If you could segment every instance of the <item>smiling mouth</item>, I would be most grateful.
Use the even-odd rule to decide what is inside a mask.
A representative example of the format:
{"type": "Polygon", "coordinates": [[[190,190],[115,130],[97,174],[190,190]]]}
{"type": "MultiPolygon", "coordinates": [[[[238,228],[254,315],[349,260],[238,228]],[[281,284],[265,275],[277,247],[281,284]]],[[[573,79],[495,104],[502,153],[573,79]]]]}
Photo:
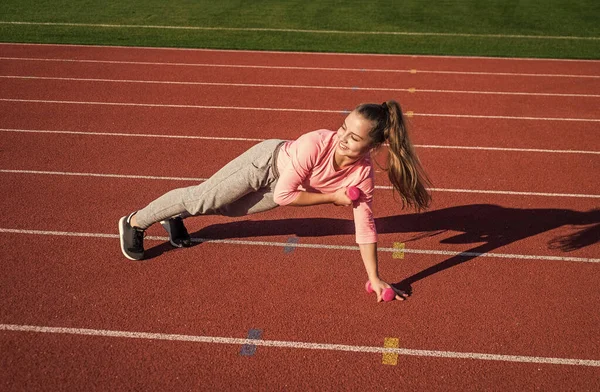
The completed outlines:
{"type": "Polygon", "coordinates": [[[340,141],[339,146],[341,150],[348,150],[348,147],[344,146],[340,141]]]}

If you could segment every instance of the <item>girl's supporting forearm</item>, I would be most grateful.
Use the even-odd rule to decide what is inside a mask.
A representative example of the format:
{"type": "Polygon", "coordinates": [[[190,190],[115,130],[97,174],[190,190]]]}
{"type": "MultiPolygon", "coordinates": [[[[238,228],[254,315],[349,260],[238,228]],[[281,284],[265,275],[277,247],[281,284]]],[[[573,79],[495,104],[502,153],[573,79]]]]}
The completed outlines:
{"type": "Polygon", "coordinates": [[[377,252],[377,243],[372,243],[368,244],[359,244],[360,252],[369,280],[373,281],[374,280],[379,279],[378,267],[377,252]]]}

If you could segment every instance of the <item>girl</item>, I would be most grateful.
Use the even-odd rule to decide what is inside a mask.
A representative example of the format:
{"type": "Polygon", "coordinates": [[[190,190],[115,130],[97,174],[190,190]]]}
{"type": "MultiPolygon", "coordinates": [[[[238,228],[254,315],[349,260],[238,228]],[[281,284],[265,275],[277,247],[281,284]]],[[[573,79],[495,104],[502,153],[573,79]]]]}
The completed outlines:
{"type": "MultiPolygon", "coordinates": [[[[337,132],[321,130],[310,132],[293,141],[267,140],[256,145],[224,167],[202,184],[173,190],[160,197],[144,208],[121,218],[119,224],[121,249],[126,258],[139,261],[144,255],[143,241],[144,230],[159,221],[168,232],[171,244],[176,247],[191,246],[191,240],[182,220],[195,215],[218,214],[228,216],[241,216],[269,210],[279,206],[307,206],[330,203],[339,206],[353,206],[357,244],[371,285],[380,302],[382,290],[391,286],[379,278],[377,255],[377,235],[371,206],[374,192],[374,173],[371,156],[384,142],[388,142],[389,150],[386,170],[395,190],[399,193],[403,206],[413,206],[419,210],[429,206],[431,198],[426,189],[429,181],[412,147],[401,108],[394,100],[378,104],[361,104],[348,115],[337,132]],[[358,187],[362,195],[353,203],[346,194],[346,189],[351,186],[358,187]]],[[[395,288],[397,300],[404,300],[406,294],[395,288]]]]}

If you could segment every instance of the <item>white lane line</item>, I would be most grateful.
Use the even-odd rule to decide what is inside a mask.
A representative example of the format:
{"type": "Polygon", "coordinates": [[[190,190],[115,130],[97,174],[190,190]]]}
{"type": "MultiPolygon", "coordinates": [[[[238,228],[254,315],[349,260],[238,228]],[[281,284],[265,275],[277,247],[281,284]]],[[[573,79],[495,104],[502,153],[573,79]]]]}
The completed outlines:
{"type": "MultiPolygon", "coordinates": [[[[93,48],[125,49],[128,51],[168,51],[201,52],[236,53],[274,54],[287,56],[292,55],[312,56],[351,57],[385,57],[400,58],[404,59],[409,58],[415,58],[452,59],[481,60],[487,62],[494,62],[498,60],[520,62],[524,61],[545,62],[571,62],[596,63],[600,60],[586,59],[542,58],[514,57],[498,57],[447,55],[431,55],[423,54],[419,55],[401,54],[363,53],[321,52],[278,51],[270,50],[252,50],[193,48],[161,47],[157,47],[106,45],[94,45],[93,48]]],[[[22,43],[0,42],[0,46],[14,46],[31,47],[35,46],[46,47],[77,48],[91,49],[89,45],[79,44],[26,43],[22,43]]]]}
{"type": "Polygon", "coordinates": [[[108,178],[131,179],[165,180],[185,181],[196,182],[202,182],[207,180],[207,178],[174,177],[164,176],[133,175],[112,174],[102,173],[84,173],[70,172],[48,171],[26,170],[18,170],[0,169],[0,172],[4,173],[23,174],[51,175],[72,176],[91,177],[108,178]]]}
{"type": "Polygon", "coordinates": [[[414,146],[422,148],[441,149],[456,149],[473,150],[496,151],[519,152],[551,153],[562,153],[585,154],[591,154],[600,155],[600,151],[569,150],[544,149],[524,148],[513,148],[495,147],[473,146],[455,146],[433,145],[419,145],[417,144],[414,146]]]}
{"type": "Polygon", "coordinates": [[[42,80],[85,82],[114,83],[141,84],[152,84],[194,86],[211,86],[234,87],[267,88],[330,90],[353,91],[381,91],[398,92],[421,93],[462,94],[523,96],[560,97],[600,98],[600,94],[557,93],[516,92],[502,91],[449,90],[405,88],[356,87],[348,86],[297,85],[281,84],[237,83],[205,82],[179,81],[141,80],[123,79],[85,78],[57,77],[27,76],[13,75],[0,75],[0,79],[42,80]]]}
{"type": "MultiPolygon", "coordinates": [[[[506,191],[500,190],[484,190],[462,189],[434,188],[426,188],[429,190],[435,192],[467,193],[486,194],[518,195],[525,196],[559,197],[589,198],[600,198],[600,195],[582,194],[551,193],[537,192],[506,191]]],[[[378,188],[392,189],[392,186],[386,187],[381,187],[375,186],[378,188]]]]}
{"type": "MultiPolygon", "coordinates": [[[[7,98],[0,98],[1,102],[37,103],[50,104],[85,105],[115,106],[146,107],[175,108],[219,110],[237,110],[260,111],[291,112],[325,113],[348,114],[351,110],[311,109],[288,108],[249,107],[229,106],[197,105],[171,104],[136,103],[118,102],[73,101],[59,100],[21,99],[7,98]]],[[[525,116],[474,115],[468,114],[447,114],[425,113],[417,113],[411,112],[405,114],[410,117],[414,116],[431,117],[464,118],[495,119],[537,121],[558,121],[581,122],[600,122],[600,119],[586,118],[535,117],[525,116]]]]}
{"type": "Polygon", "coordinates": [[[16,332],[61,334],[87,336],[96,336],[114,338],[123,338],[168,341],[176,341],[213,344],[242,345],[248,344],[256,346],[283,348],[368,353],[391,353],[408,356],[479,360],[526,363],[600,367],[600,360],[529,356],[447,351],[435,350],[427,350],[350,345],[291,341],[262,340],[224,337],[189,335],[143,332],[122,331],[81,328],[57,327],[8,324],[0,324],[0,330],[16,332]]]}
{"type": "MultiPolygon", "coordinates": [[[[565,257],[561,256],[539,255],[510,254],[489,252],[485,253],[471,252],[464,252],[424,249],[410,249],[402,249],[406,253],[472,258],[477,257],[509,259],[522,260],[533,260],[556,261],[587,263],[600,263],[600,258],[565,257]]],[[[103,238],[118,239],[118,234],[76,232],[39,230],[18,229],[0,228],[0,233],[69,237],[103,238]]],[[[211,243],[231,245],[248,246],[289,247],[289,242],[223,239],[192,238],[192,242],[203,243],[211,243]]],[[[359,251],[359,246],[343,245],[312,244],[310,243],[299,243],[293,245],[298,248],[359,251]]],[[[146,236],[144,240],[155,241],[168,241],[169,237],[157,236],[146,236]]],[[[389,253],[394,253],[398,251],[398,248],[379,247],[378,251],[389,253]]]]}
{"type": "MultiPolygon", "coordinates": [[[[109,178],[136,179],[163,180],[188,181],[195,182],[202,182],[207,180],[207,178],[173,177],[165,176],[132,175],[118,174],[75,172],[47,171],[31,170],[0,169],[0,173],[26,174],[47,175],[74,176],[109,178]]],[[[429,191],[436,192],[464,193],[487,194],[513,195],[528,196],[555,197],[590,198],[600,198],[600,195],[584,194],[552,193],[493,190],[454,189],[446,188],[427,188],[429,191]]],[[[393,186],[375,186],[375,189],[380,189],[391,190],[393,186]]]]}
{"type": "Polygon", "coordinates": [[[480,71],[482,72],[468,71],[453,71],[431,70],[417,70],[413,73],[447,74],[468,75],[479,75],[483,76],[487,75],[498,76],[515,76],[538,77],[550,77],[573,78],[600,78],[600,75],[584,75],[562,74],[546,74],[542,73],[538,74],[526,73],[496,72],[488,72],[480,71]]]}
{"type": "MultiPolygon", "coordinates": [[[[548,93],[526,92],[493,91],[485,91],[463,90],[450,90],[428,89],[416,89],[415,87],[414,92],[417,93],[432,93],[455,94],[467,94],[490,95],[503,95],[526,96],[537,96],[560,97],[583,97],[596,98],[600,97],[600,94],[590,94],[568,93],[548,93]]],[[[371,88],[358,88],[361,90],[368,90],[371,88]]],[[[412,90],[408,89],[409,93],[412,90]]]]}
{"type": "Polygon", "coordinates": [[[412,113],[413,116],[430,117],[437,117],[460,118],[467,118],[490,119],[519,120],[544,121],[563,121],[586,122],[600,122],[600,119],[568,118],[537,117],[527,116],[512,116],[490,115],[480,115],[458,114],[417,113],[416,113],[412,113]]]}
{"type": "Polygon", "coordinates": [[[204,31],[231,31],[254,32],[276,32],[315,34],[359,35],[404,36],[420,36],[482,38],[521,39],[550,40],[600,40],[600,37],[590,36],[559,36],[537,35],[509,34],[488,34],[466,33],[436,32],[381,31],[366,31],[332,30],[296,29],[270,28],[230,27],[190,26],[156,25],[105,24],[93,23],[38,22],[19,21],[0,21],[0,24],[9,25],[57,26],[72,27],[117,28],[138,29],[154,29],[177,30],[204,31]]]}
{"type": "MultiPolygon", "coordinates": [[[[255,142],[260,142],[266,139],[254,138],[224,137],[207,136],[187,135],[148,134],[113,133],[111,132],[90,132],[72,131],[50,130],[14,129],[0,128],[0,132],[27,133],[58,134],[87,135],[92,136],[130,137],[158,138],[181,139],[211,140],[220,141],[232,141],[255,142]]],[[[600,154],[600,150],[599,152],[588,152],[586,153],[600,154]]],[[[565,151],[569,152],[569,150],[565,150],[565,151]]]]}
{"type": "Polygon", "coordinates": [[[272,108],[250,107],[219,106],[207,105],[195,105],[173,104],[130,103],[118,102],[100,102],[78,101],[52,100],[15,99],[0,98],[0,101],[9,102],[37,103],[60,104],[90,105],[113,106],[151,107],[178,108],[206,109],[229,110],[240,110],[263,111],[290,112],[332,113],[341,114],[349,112],[347,110],[308,109],[286,108],[272,108]]]}
{"type": "MultiPolygon", "coordinates": [[[[0,132],[23,133],[58,134],[119,137],[133,137],[156,138],[183,139],[211,140],[220,141],[229,141],[260,142],[266,139],[254,138],[224,137],[208,136],[184,135],[152,134],[137,134],[113,132],[92,132],[76,131],[54,130],[15,129],[10,128],[0,128],[0,132]]],[[[551,153],[572,154],[585,154],[600,155],[600,151],[574,150],[541,149],[527,148],[513,148],[495,147],[473,146],[432,145],[415,144],[414,146],[418,148],[443,149],[454,149],[471,150],[494,151],[517,152],[551,153]]]]}
{"type": "Polygon", "coordinates": [[[562,74],[534,73],[494,72],[476,71],[453,71],[449,70],[445,71],[434,70],[394,69],[364,68],[320,67],[290,66],[280,66],[235,64],[193,63],[157,62],[137,61],[100,60],[82,59],[41,58],[23,57],[0,57],[0,60],[13,61],[34,61],[57,62],[104,64],[137,65],[166,66],[190,67],[231,68],[254,69],[301,70],[322,71],[345,72],[367,72],[400,73],[418,74],[420,73],[443,74],[473,75],[484,76],[502,76],[547,77],[570,78],[585,78],[600,79],[600,75],[562,74]]]}

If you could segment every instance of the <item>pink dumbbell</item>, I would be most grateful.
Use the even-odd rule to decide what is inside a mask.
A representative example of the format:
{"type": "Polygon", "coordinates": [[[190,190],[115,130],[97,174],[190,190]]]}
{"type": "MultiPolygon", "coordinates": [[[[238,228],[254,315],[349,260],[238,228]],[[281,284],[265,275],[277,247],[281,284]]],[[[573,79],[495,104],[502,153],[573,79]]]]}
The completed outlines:
{"type": "MultiPolygon", "coordinates": [[[[382,292],[382,296],[381,294],[382,299],[386,302],[388,302],[394,299],[396,295],[393,289],[389,288],[385,288],[382,292]]],[[[366,281],[365,288],[368,293],[372,293],[373,291],[370,281],[366,281]]]]}
{"type": "Polygon", "coordinates": [[[357,187],[353,186],[351,186],[347,188],[346,193],[349,198],[353,201],[359,200],[358,199],[360,195],[360,191],[357,187]]]}

